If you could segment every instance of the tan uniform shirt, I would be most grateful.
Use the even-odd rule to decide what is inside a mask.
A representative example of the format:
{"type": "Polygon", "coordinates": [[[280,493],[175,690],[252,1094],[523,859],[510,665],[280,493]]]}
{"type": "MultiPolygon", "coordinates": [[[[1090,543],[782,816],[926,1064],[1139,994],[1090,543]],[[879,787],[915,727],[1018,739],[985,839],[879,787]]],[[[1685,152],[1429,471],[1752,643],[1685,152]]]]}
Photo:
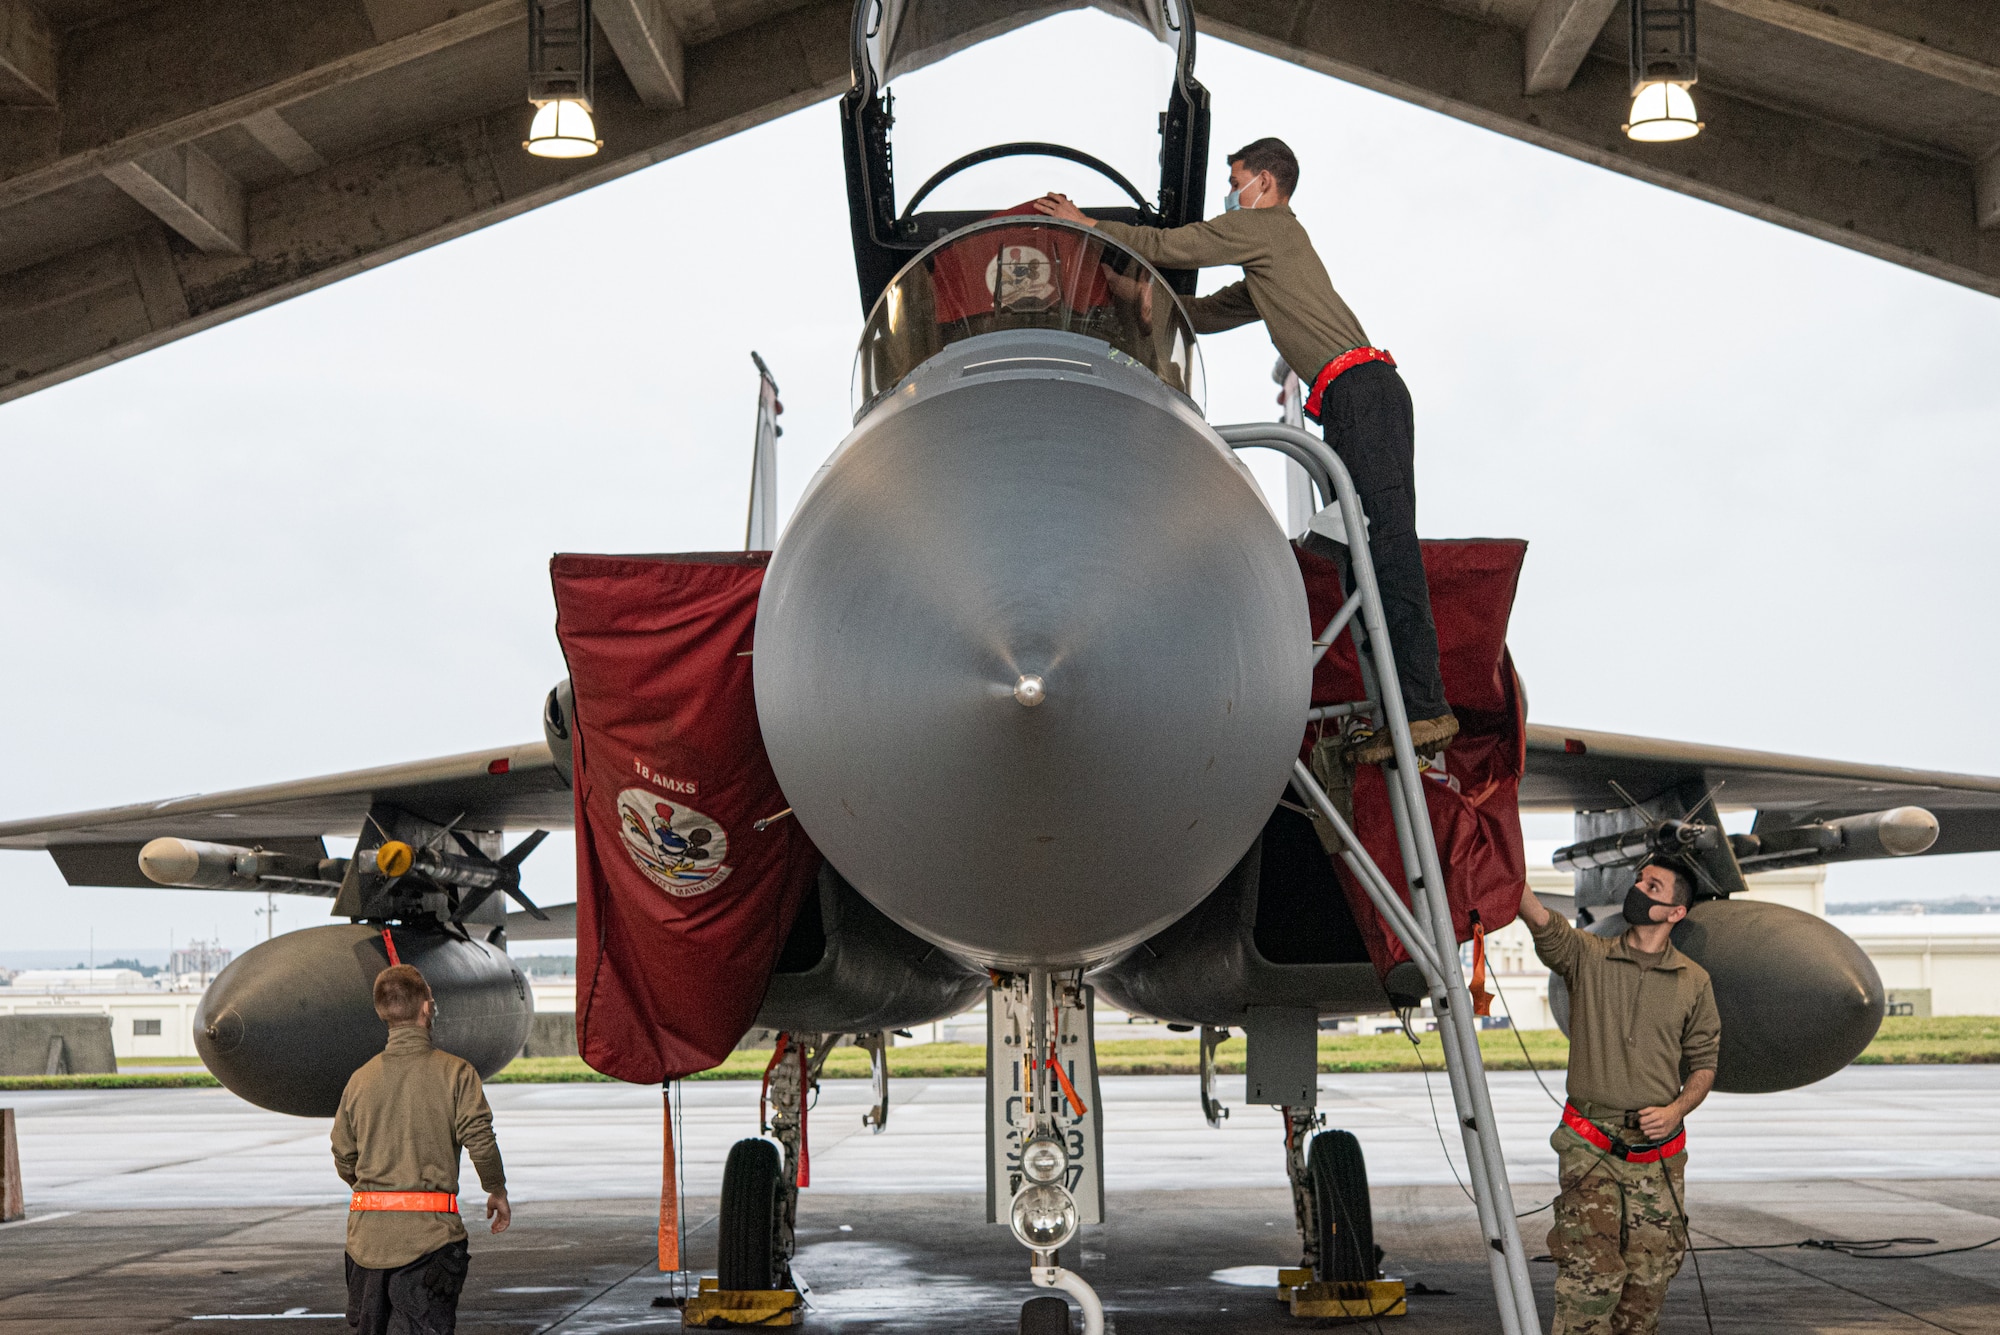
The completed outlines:
{"type": "MultiPolygon", "coordinates": [[[[504,1189],[504,1169],[492,1128],[492,1116],[477,1072],[463,1059],[433,1048],[428,1030],[418,1025],[392,1027],[385,1050],[354,1073],[343,1092],[330,1138],[339,1177],[359,1191],[458,1191],[461,1150],[468,1151],[485,1192],[504,1189]]],[[[378,1269],[397,1268],[467,1235],[458,1213],[355,1211],[348,1215],[347,1252],[358,1265],[378,1269]]]]}
{"type": "Polygon", "coordinates": [[[1307,232],[1289,207],[1282,204],[1268,208],[1240,209],[1176,229],[1154,229],[1110,222],[1099,222],[1098,231],[1161,268],[1182,269],[1234,265],[1242,267],[1245,278],[1208,296],[1183,300],[1197,333],[1219,332],[1261,319],[1283,360],[1308,384],[1330,360],[1369,341],[1357,318],[1336,292],[1307,232]]]}
{"type": "Polygon", "coordinates": [[[1537,956],[1567,983],[1570,995],[1568,1092],[1572,1100],[1606,1109],[1631,1110],[1666,1105],[1679,1095],[1688,1072],[1716,1068],[1721,1027],[1708,973],[1670,944],[1651,968],[1627,945],[1625,935],[1609,939],[1578,930],[1558,914],[1551,914],[1547,925],[1533,933],[1537,956]]]}

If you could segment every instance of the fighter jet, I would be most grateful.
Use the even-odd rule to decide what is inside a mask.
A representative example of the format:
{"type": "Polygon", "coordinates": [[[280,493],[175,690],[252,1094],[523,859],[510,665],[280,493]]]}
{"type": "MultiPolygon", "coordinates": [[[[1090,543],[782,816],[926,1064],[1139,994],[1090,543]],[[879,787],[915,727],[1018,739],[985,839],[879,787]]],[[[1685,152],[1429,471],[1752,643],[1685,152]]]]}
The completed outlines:
{"type": "MultiPolygon", "coordinates": [[[[1313,462],[1312,437],[1206,421],[1199,347],[1179,303],[1194,275],[1158,272],[1092,230],[1016,212],[922,213],[917,207],[947,177],[1000,155],[1050,153],[1097,168],[1134,202],[1093,214],[1169,227],[1201,216],[1209,97],[1194,75],[1195,19],[1174,0],[1100,0],[1177,48],[1153,198],[1088,154],[1055,144],[1003,144],[959,158],[896,208],[887,81],[928,32],[923,4],[860,0],[842,123],[863,323],[853,428],[775,533],[776,384],[762,365],[748,552],[666,557],[557,557],[552,566],[569,677],[544,700],[539,741],[244,790],[0,824],[0,848],[48,850],[72,886],[168,885],[326,895],[339,922],[278,937],[235,960],[203,997],[195,1040],[209,1069],[245,1099],[294,1115],[329,1115],[349,1074],[382,1046],[369,983],[392,958],[420,966],[438,994],[437,1041],[490,1075],[520,1052],[533,1006],[507,940],[575,935],[581,956],[580,1045],[593,1066],[628,1079],[667,1082],[717,1062],[754,1027],[775,1032],[768,1118],[729,1155],[719,1229],[721,1291],[787,1292],[808,1094],[830,1049],[858,1041],[876,1060],[875,1131],[887,1128],[887,1033],[988,1005],[988,1212],[1032,1252],[1035,1282],[1067,1291],[1101,1331],[1097,1298],[1055,1258],[1106,1207],[1090,1007],[1095,997],[1202,1034],[1201,1113],[1220,1119],[1214,1045],[1235,1029],[1250,1037],[1246,1100],[1279,1108],[1308,1277],[1351,1296],[1378,1279],[1360,1146],[1315,1113],[1316,1029],[1337,1016],[1442,1006],[1464,992],[1454,956],[1407,929],[1414,913],[1454,944],[1507,921],[1524,877],[1517,810],[1574,811],[1578,921],[1610,929],[1639,861],[1670,852],[1698,869],[1699,900],[1674,939],[1712,973],[1725,1029],[1718,1088],[1773,1091],[1824,1077],[1859,1054],[1882,1018],[1881,981],[1856,945],[1820,918],[1739,897],[1758,868],[2000,849],[2000,779],[1816,760],[1530,724],[1503,636],[1522,544],[1433,544],[1427,552],[1460,738],[1434,763],[1344,764],[1342,734],[1396,719],[1385,646],[1366,634],[1365,543],[1327,560],[1274,525],[1238,449],[1273,443],[1313,462]],[[520,868],[537,837],[504,850],[508,830],[578,829],[579,904],[545,912],[522,894],[520,868]],[[1722,809],[1757,811],[1750,834],[1724,832],[1722,809]],[[327,835],[356,838],[350,857],[327,857],[327,835]]],[[[1320,465],[1321,537],[1366,527],[1320,465]]],[[[1023,1331],[1068,1330],[1061,1298],[1026,1303],[1023,1331]]],[[[1513,1225],[1485,1222],[1492,1246],[1521,1260],[1513,1225]]],[[[1529,1320],[1501,1302],[1503,1330],[1529,1320]]]]}

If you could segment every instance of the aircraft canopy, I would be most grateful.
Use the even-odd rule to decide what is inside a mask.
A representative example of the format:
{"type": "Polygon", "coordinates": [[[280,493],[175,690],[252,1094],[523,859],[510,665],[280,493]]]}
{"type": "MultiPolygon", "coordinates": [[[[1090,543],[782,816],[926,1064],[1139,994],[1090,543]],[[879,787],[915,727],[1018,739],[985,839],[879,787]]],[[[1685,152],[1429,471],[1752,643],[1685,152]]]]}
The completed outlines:
{"type": "Polygon", "coordinates": [[[883,84],[905,72],[936,61],[996,33],[1055,14],[1090,7],[1131,21],[1148,30],[1162,43],[1175,44],[1182,21],[1180,0],[1045,0],[1023,4],[1018,0],[876,0],[873,4],[863,2],[868,27],[863,32],[867,62],[875,84],[883,84]]]}
{"type": "Polygon", "coordinates": [[[1030,213],[991,219],[945,237],[912,260],[881,293],[867,321],[857,354],[853,388],[856,417],[921,364],[952,343],[984,333],[1020,329],[1059,329],[1104,341],[1201,406],[1204,393],[1200,355],[1191,324],[1166,281],[1150,265],[1091,229],[1030,213]]]}

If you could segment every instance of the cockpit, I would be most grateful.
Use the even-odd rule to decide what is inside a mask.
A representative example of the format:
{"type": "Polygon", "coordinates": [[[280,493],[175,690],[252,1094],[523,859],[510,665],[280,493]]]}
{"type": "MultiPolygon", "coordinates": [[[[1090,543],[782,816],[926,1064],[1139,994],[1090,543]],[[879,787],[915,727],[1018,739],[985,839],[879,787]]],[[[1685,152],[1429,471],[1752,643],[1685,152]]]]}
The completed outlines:
{"type": "Polygon", "coordinates": [[[1194,272],[1159,271],[1091,229],[1025,210],[921,211],[925,201],[949,178],[998,158],[1028,155],[1068,159],[1102,174],[1132,202],[1084,211],[1095,219],[1171,228],[1201,219],[1209,125],[1208,94],[1194,77],[1195,30],[1182,0],[1091,0],[1099,8],[1131,20],[1174,49],[1174,70],[1160,116],[1159,188],[1151,199],[1104,161],[1070,146],[1037,142],[1007,142],[967,153],[928,178],[899,212],[890,141],[895,118],[889,78],[950,48],[978,23],[979,8],[950,0],[857,0],[851,33],[852,86],[841,107],[851,225],[862,305],[868,314],[856,361],[853,405],[858,416],[921,364],[952,343],[994,330],[1056,330],[1097,338],[1200,406],[1204,386],[1194,334],[1175,294],[1193,295],[1194,272]]]}
{"type": "Polygon", "coordinates": [[[1010,330],[1056,330],[1100,340],[1201,406],[1203,395],[1201,362],[1193,330],[1165,278],[1147,263],[1088,228],[1033,214],[996,217],[955,232],[919,254],[883,289],[866,323],[856,358],[853,403],[857,418],[918,366],[952,343],[982,334],[1010,330]]]}

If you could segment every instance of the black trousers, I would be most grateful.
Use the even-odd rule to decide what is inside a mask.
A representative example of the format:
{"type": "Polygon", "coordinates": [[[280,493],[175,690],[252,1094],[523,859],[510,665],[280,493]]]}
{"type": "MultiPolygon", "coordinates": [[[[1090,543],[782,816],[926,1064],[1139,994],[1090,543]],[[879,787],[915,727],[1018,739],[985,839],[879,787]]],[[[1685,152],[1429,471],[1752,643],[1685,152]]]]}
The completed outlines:
{"type": "Polygon", "coordinates": [[[395,1269],[375,1269],[357,1265],[351,1257],[344,1257],[348,1292],[347,1324],[361,1335],[454,1335],[458,1303],[469,1267],[468,1242],[460,1239],[395,1269]]]}
{"type": "MultiPolygon", "coordinates": [[[[1413,407],[1410,396],[1397,369],[1380,361],[1359,364],[1336,378],[1322,396],[1320,419],[1325,438],[1350,473],[1369,523],[1369,548],[1378,582],[1407,718],[1415,722],[1449,713],[1439,669],[1439,649],[1415,522],[1413,407]]],[[[1350,564],[1340,560],[1348,594],[1355,588],[1350,564]]]]}

